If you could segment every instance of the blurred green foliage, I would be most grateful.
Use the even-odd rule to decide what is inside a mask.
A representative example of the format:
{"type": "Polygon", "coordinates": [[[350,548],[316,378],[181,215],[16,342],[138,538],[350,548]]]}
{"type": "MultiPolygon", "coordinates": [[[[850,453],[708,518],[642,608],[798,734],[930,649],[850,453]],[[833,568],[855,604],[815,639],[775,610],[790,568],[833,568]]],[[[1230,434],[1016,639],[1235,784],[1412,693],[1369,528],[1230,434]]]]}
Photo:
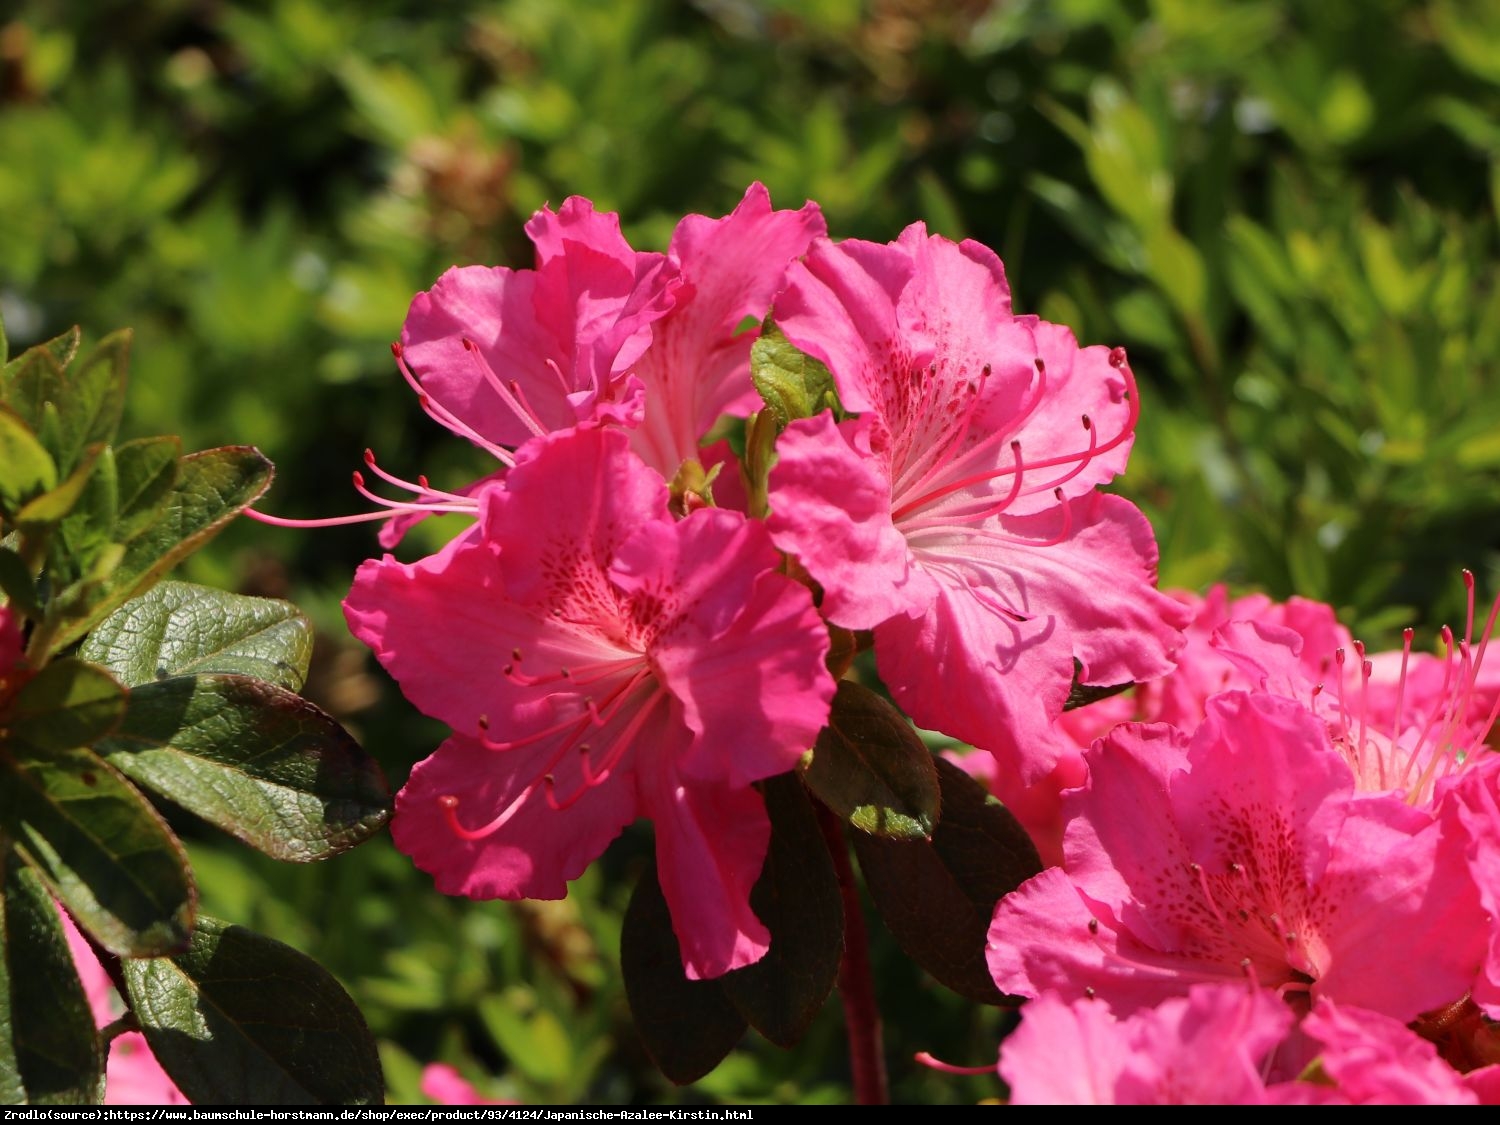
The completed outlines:
{"type": "MultiPolygon", "coordinates": [[[[253,441],[279,465],[273,510],[308,517],[353,509],[347,474],[369,444],[393,470],[462,482],[485,467],[418,412],[388,355],[411,295],[455,262],[530,264],[522,223],[536,207],[578,193],[619,212],[636,245],[660,247],[684,212],[725,213],[756,178],[786,207],[817,198],[835,235],[890,240],[910,221],[993,245],[1007,262],[1018,307],[1073,326],[1083,341],[1127,345],[1143,389],[1142,423],[1123,491],[1143,503],[1158,529],[1164,584],[1200,587],[1214,580],[1327,600],[1377,645],[1407,622],[1434,629],[1461,612],[1460,565],[1478,571],[1481,590],[1500,591],[1500,287],[1500,4],[1490,0],[697,0],[518,0],[422,5],[406,0],[108,0],[88,6],[31,0],[0,32],[0,307],[16,350],[79,322],[96,331],[133,324],[138,347],[125,435],[180,432],[189,447],[253,441]]],[[[674,1094],[651,1070],[627,1024],[616,963],[619,920],[641,841],[618,846],[562,906],[445,901],[384,842],[338,860],[337,872],[280,868],[199,840],[206,908],[298,944],[342,976],[384,1041],[392,1100],[416,1100],[420,1064],[449,1059],[493,1093],[545,1100],[838,1100],[848,1093],[837,1011],[830,1008],[795,1054],[750,1042],[698,1086],[674,1094]]],[[[396,781],[442,737],[370,671],[343,633],[336,606],[356,562],[376,550],[367,527],[312,535],[237,526],[189,572],[200,580],[296,598],[320,619],[321,655],[309,693],[362,732],[396,781]]],[[[907,1061],[920,1048],[965,1064],[989,1060],[1004,1017],[953,999],[904,963],[876,926],[895,1097],[910,1101],[971,1101],[995,1092],[993,1081],[939,1076],[907,1061]]]]}

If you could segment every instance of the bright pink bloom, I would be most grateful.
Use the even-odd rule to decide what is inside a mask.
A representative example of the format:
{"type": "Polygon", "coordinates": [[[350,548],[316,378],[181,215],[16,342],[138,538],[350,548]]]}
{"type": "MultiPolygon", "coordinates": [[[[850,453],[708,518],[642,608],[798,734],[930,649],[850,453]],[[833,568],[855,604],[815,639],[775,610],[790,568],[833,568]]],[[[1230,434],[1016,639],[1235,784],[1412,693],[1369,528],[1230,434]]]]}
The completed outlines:
{"type": "Polygon", "coordinates": [[[1477,1073],[1472,1081],[1439,1057],[1436,1047],[1395,1018],[1321,998],[1300,1025],[1301,1032],[1321,1045],[1320,1068],[1334,1083],[1333,1088],[1308,1087],[1308,1083],[1295,1083],[1272,1090],[1287,1100],[1360,1105],[1469,1105],[1482,1104],[1475,1087],[1486,1087],[1491,1076],[1477,1073]]]}
{"type": "Polygon", "coordinates": [[[435,1063],[426,1066],[423,1070],[421,1081],[421,1090],[423,1094],[437,1104],[454,1106],[463,1105],[506,1105],[518,1103],[509,1099],[498,1099],[485,1097],[452,1066],[447,1064],[435,1063]]]}
{"type": "Polygon", "coordinates": [[[677,523],[670,517],[664,480],[630,452],[623,432],[592,429],[555,434],[525,445],[504,487],[486,492],[478,535],[414,565],[387,558],[362,565],[345,606],[347,619],[421,710],[450,724],[456,733],[414,771],[397,798],[393,838],[448,893],[480,898],[557,898],[628,822],[643,815],[655,821],[659,874],[690,975],[712,977],[758,959],[769,937],[747,901],[768,847],[769,823],[752,782],[791,769],[826,720],[834,685],[824,666],[828,638],[806,589],[777,572],[780,559],[762,525],[721,509],[703,509],[677,523]]]}
{"type": "MultiPolygon", "coordinates": [[[[188,1100],[162,1068],[141,1032],[126,1032],[111,1040],[106,1066],[105,1105],[188,1105],[188,1100]]],[[[102,1028],[123,1014],[124,1008],[108,975],[87,941],[64,911],[59,911],[72,956],[97,1025],[102,1028]]]]}
{"type": "Polygon", "coordinates": [[[632,369],[645,388],[644,417],[631,434],[632,449],[670,481],[684,460],[699,456],[699,443],[722,415],[747,416],[762,405],[750,377],[749,355],[758,331],[738,331],[746,319],[763,320],[794,259],[806,252],[813,239],[826,234],[826,224],[816,203],[808,203],[798,211],[773,211],[766,187],[755,182],[732,213],[719,220],[690,214],[678,224],[668,249],[668,262],[679,284],[671,310],[653,327],[653,340],[632,369]]]}
{"type": "Polygon", "coordinates": [[[1024,1006],[1021,1026],[1003,1044],[999,1071],[1011,1088],[1012,1105],[1141,1105],[1264,1104],[1267,1096],[1261,1066],[1290,1028],[1294,1015],[1274,994],[1240,984],[1196,985],[1185,996],[1164,1000],[1157,1008],[1118,1018],[1098,1000],[1065,1001],[1049,992],[1024,1006]]]}
{"type": "Polygon", "coordinates": [[[774,317],[791,343],[829,365],[844,406],[860,417],[837,424],[829,413],[793,423],[779,440],[769,525],[778,545],[797,556],[824,588],[823,610],[832,622],[853,629],[874,629],[879,672],[916,723],[1016,759],[1030,781],[1048,772],[1063,744],[1050,725],[1061,711],[1078,660],[1083,682],[1100,685],[1147,679],[1167,672],[1186,612],[1154,588],[1156,548],[1149,524],[1129,502],[1094,489],[1124,469],[1138,411],[1134,383],[1122,349],[1080,348],[1067,328],[1012,314],[1003,268],[993,252],[973,242],[950,243],[916,224],[891,245],[820,241],[791,272],[774,317]]]}
{"type": "Polygon", "coordinates": [[[606,418],[639,418],[639,388],[629,386],[628,371],[651,341],[651,324],[670,309],[676,287],[663,279],[671,274],[664,254],[635,252],[623,238],[617,214],[596,212],[588,199],[572,196],[556,213],[545,207],[529,221],[526,228],[538,251],[535,271],[469,265],[448,270],[430,290],[415,296],[402,331],[401,352],[434,418],[509,463],[507,451],[540,434],[606,418]]]}
{"type": "Polygon", "coordinates": [[[1122,1014],[1182,993],[1195,982],[1248,979],[1286,994],[1326,995],[1405,1019],[1458,998],[1468,988],[1483,957],[1485,921],[1467,869],[1453,862],[1439,863],[1439,831],[1430,817],[1388,796],[1356,795],[1350,767],[1329,746],[1325,724],[1290,699],[1234,692],[1215,697],[1191,742],[1171,727],[1123,725],[1087,751],[1088,784],[1064,794],[1066,869],[1047,869],[1000,902],[989,934],[988,963],[1002,992],[1033,996],[1052,989],[1067,998],[1097,995],[1122,1014]]]}
{"type": "Polygon", "coordinates": [[[1500,795],[1500,758],[1490,753],[1482,767],[1471,768],[1446,792],[1441,813],[1444,828],[1454,849],[1460,850],[1478,889],[1480,901],[1489,919],[1488,948],[1483,969],[1472,988],[1472,998],[1490,1018],[1500,1020],[1500,795]]]}
{"type": "Polygon", "coordinates": [[[1045,864],[1058,865],[1063,862],[1062,840],[1064,828],[1061,793],[1082,783],[1086,773],[1081,751],[1122,721],[1167,722],[1189,732],[1202,720],[1208,698],[1227,689],[1253,689],[1259,683],[1219,650],[1215,642],[1218,630],[1232,621],[1256,622],[1290,631],[1276,635],[1288,658],[1297,660],[1307,675],[1319,680],[1332,664],[1335,649],[1353,643],[1329,606],[1296,597],[1278,604],[1262,594],[1251,594],[1231,601],[1225,586],[1217,584],[1203,597],[1181,589],[1163,592],[1189,609],[1193,615],[1184,632],[1184,643],[1174,656],[1178,667],[1163,677],[1137,685],[1131,692],[1110,697],[1063,714],[1056,723],[1076,749],[1062,750],[1057,765],[1044,777],[1030,785],[1014,772],[1000,767],[992,755],[979,753],[964,755],[963,767],[984,781],[1031,835],[1045,864]]]}
{"type": "Polygon", "coordinates": [[[1435,814],[1443,779],[1456,777],[1492,757],[1486,741],[1500,713],[1500,675],[1484,659],[1500,606],[1497,601],[1477,642],[1474,637],[1474,588],[1472,574],[1464,572],[1470,601],[1463,639],[1457,641],[1447,626],[1441,630],[1447,653],[1443,658],[1412,652],[1413,630],[1405,630],[1403,651],[1366,656],[1364,645],[1357,641],[1314,663],[1304,650],[1299,659],[1297,635],[1259,622],[1237,622],[1222,627],[1213,643],[1258,688],[1305,702],[1326,720],[1334,747],[1350,763],[1360,792],[1401,794],[1409,804],[1435,814]]]}

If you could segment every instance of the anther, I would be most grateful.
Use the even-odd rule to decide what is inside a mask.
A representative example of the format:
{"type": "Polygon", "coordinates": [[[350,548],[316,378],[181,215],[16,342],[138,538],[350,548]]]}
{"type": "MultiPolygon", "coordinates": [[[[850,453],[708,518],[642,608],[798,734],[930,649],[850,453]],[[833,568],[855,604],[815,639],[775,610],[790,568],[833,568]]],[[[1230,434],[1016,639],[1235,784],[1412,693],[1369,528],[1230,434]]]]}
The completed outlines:
{"type": "Polygon", "coordinates": [[[1118,368],[1122,367],[1126,364],[1127,358],[1125,348],[1117,346],[1111,349],[1108,359],[1111,366],[1118,368]]]}
{"type": "Polygon", "coordinates": [[[1091,935],[1097,935],[1099,931],[1099,922],[1097,918],[1090,918],[1088,924],[1088,928],[1091,935]]]}

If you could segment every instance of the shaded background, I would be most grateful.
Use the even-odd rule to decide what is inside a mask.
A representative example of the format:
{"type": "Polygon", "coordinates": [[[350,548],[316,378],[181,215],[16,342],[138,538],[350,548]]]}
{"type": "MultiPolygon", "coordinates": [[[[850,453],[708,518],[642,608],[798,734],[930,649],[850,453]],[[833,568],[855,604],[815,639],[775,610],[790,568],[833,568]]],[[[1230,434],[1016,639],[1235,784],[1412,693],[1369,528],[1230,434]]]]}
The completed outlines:
{"type": "MultiPolygon", "coordinates": [[[[1481,591],[1500,592],[1500,300],[1495,249],[1500,183],[1500,3],[1379,0],[959,0],[544,0],[426,5],[410,0],[111,0],[85,5],[34,0],[0,22],[0,308],[15,351],[78,322],[93,339],[122,324],[138,332],[124,437],[178,431],[188,447],[255,443],[279,465],[268,510],[307,517],[359,510],[347,481],[367,445],[394,471],[453,485],[489,471],[484,458],[423,417],[389,359],[409,299],[452,263],[531,264],[522,224],[536,207],[579,193],[620,214],[635,246],[661,249],[682,213],[725,214],[757,178],[781,207],[818,199],[834,236],[892,240],[908,222],[993,245],[1006,261],[1017,309],[1071,325],[1084,343],[1125,344],[1142,385],[1143,417],[1124,492],[1144,507],[1158,530],[1163,584],[1201,589],[1211,582],[1324,599],[1377,648],[1414,623],[1421,644],[1462,614],[1461,565],[1476,570],[1481,591]]],[[[286,940],[319,958],[351,989],[382,1043],[392,1101],[416,1100],[420,1064],[450,1060],[489,1093],[546,1101],[845,1100],[849,1091],[836,1001],[792,1054],[751,1038],[705,1081],[678,1092],[652,1071],[628,1022],[617,966],[619,918],[649,837],[628,834],[562,904],[474,904],[442,898],[384,838],[319,868],[279,867],[184,820],[208,911],[286,940]]],[[[365,740],[395,783],[441,739],[348,638],[337,608],[355,564],[377,551],[369,525],[314,534],[242,524],[189,564],[186,578],[297,600],[320,627],[312,696],[365,740]]],[[[996,1081],[939,1076],[905,1060],[922,1048],[964,1064],[991,1061],[1005,1016],[962,1003],[908,965],[875,922],[879,984],[897,1100],[972,1101],[998,1092],[996,1081]]],[[[445,532],[429,520],[412,549],[430,550],[445,532]]]]}

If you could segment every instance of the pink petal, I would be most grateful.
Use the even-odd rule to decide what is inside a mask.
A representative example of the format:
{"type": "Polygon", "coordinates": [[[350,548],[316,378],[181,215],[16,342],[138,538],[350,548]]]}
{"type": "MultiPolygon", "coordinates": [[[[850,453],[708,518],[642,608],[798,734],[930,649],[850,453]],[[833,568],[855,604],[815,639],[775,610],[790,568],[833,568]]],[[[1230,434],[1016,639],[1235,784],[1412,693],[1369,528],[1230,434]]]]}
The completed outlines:
{"type": "Polygon", "coordinates": [[[1435,1046],[1390,1016],[1321,998],[1303,1022],[1302,1030],[1323,1044],[1322,1067],[1336,1082],[1339,1093],[1352,1104],[1403,1105],[1475,1105],[1479,1100],[1457,1072],[1439,1057],[1435,1046]]]}
{"type": "Polygon", "coordinates": [[[633,449],[649,464],[670,480],[683,460],[696,455],[700,441],[722,414],[745,416],[757,408],[759,400],[749,375],[749,352],[756,333],[737,331],[745,318],[764,319],[771,302],[784,283],[788,266],[827,230],[817,205],[809,202],[800,211],[773,211],[765,187],[753,183],[733,213],[719,220],[691,214],[679,223],[668,252],[684,283],[670,314],[654,326],[652,343],[636,363],[635,372],[648,388],[647,408],[641,427],[632,434],[633,449]]]}
{"type": "MultiPolygon", "coordinates": [[[[416,765],[397,797],[391,828],[393,841],[420,869],[433,875],[438,892],[478,899],[564,898],[567,882],[577,877],[638,814],[637,798],[627,776],[615,776],[616,784],[596,785],[569,807],[558,811],[548,804],[545,787],[534,785],[553,746],[548,742],[531,751],[496,752],[470,737],[455,735],[444,742],[431,756],[416,765]],[[455,833],[442,803],[446,797],[459,799],[451,813],[466,830],[477,831],[506,810],[524,793],[521,804],[500,829],[480,840],[465,840],[455,833]]],[[[559,780],[559,791],[570,794],[577,779],[559,780]]],[[[641,737],[657,736],[658,731],[647,731],[641,737]]]]}
{"type": "Polygon", "coordinates": [[[1088,1001],[1068,1003],[1054,994],[1046,994],[1025,1005],[1020,1027],[1004,1040],[998,1070],[1010,1087],[1010,1105],[1117,1105],[1116,1088],[1132,1049],[1117,1020],[1103,1003],[1088,1001]]]}
{"type": "Polygon", "coordinates": [[[748,895],[760,874],[769,845],[771,827],[759,794],[755,790],[679,780],[664,757],[657,757],[656,767],[640,776],[641,803],[655,823],[659,882],[671,913],[688,979],[708,979],[757,961],[769,950],[770,934],[751,909],[748,895]]]}
{"type": "Polygon", "coordinates": [[[891,520],[890,481],[882,474],[871,443],[880,433],[873,418],[836,424],[827,412],[789,425],[777,443],[778,461],[771,475],[771,515],[766,523],[778,547],[795,554],[824,588],[823,612],[834,622],[852,629],[868,629],[894,616],[921,614],[936,595],[936,585],[914,562],[906,542],[891,520]]]}

